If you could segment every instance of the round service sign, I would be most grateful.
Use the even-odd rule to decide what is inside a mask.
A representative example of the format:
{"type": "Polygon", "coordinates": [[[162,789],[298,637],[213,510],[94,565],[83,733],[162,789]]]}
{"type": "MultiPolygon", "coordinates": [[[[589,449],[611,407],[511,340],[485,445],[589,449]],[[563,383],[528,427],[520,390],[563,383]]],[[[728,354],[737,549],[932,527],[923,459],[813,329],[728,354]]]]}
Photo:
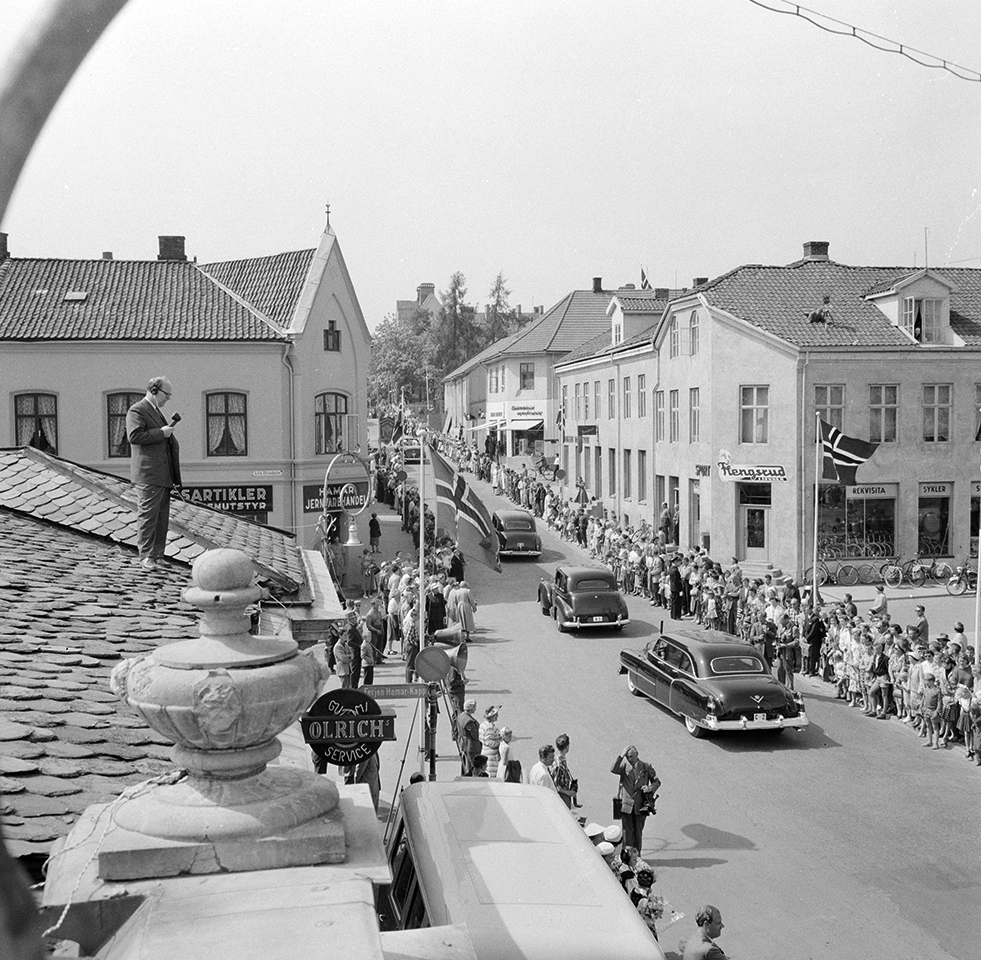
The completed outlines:
{"type": "Polygon", "coordinates": [[[382,742],[396,739],[394,729],[395,713],[383,712],[376,701],[357,690],[342,689],[331,691],[320,697],[300,719],[304,738],[315,754],[329,764],[344,766],[359,764],[377,752],[382,742]]]}

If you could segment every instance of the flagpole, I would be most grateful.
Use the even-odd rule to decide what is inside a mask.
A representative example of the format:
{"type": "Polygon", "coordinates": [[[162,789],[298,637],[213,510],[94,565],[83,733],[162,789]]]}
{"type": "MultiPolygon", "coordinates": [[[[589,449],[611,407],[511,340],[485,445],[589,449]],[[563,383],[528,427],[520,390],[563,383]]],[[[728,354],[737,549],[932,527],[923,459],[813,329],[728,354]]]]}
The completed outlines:
{"type": "MultiPolygon", "coordinates": [[[[428,430],[424,427],[418,427],[417,434],[420,450],[420,476],[419,489],[420,511],[419,550],[419,568],[418,625],[419,649],[421,650],[426,646],[425,621],[425,594],[426,590],[425,575],[425,512],[426,504],[425,471],[428,430]]],[[[427,722],[420,723],[420,769],[424,772],[427,749],[427,722]]],[[[430,735],[435,736],[435,729],[430,735]]]]}
{"type": "Polygon", "coordinates": [[[815,447],[814,511],[813,538],[812,590],[811,599],[812,610],[817,610],[818,584],[818,546],[819,524],[819,486],[822,443],[819,412],[815,411],[816,442],[815,447]]]}

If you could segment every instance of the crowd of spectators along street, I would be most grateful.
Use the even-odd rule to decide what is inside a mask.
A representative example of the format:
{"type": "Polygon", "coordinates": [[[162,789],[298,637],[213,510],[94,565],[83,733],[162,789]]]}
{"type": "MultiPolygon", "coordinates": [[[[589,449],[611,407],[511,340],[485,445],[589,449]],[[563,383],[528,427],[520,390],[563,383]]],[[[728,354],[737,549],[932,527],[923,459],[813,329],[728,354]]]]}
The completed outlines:
{"type": "Polygon", "coordinates": [[[677,550],[678,517],[663,503],[657,530],[642,521],[637,528],[620,524],[577,484],[571,497],[562,497],[555,487],[524,467],[518,470],[502,465],[474,447],[455,450],[459,466],[494,484],[495,490],[538,516],[549,528],[613,570],[624,594],[639,596],[668,611],[673,620],[689,619],[707,628],[725,631],[755,645],[779,680],[794,688],[795,676],[802,673],[834,685],[837,697],[870,717],[887,721],[891,716],[907,724],[934,750],[960,745],[966,758],[981,766],[981,674],[960,623],[953,624],[953,637],[943,632],[932,638],[923,607],[917,607],[917,622],[904,627],[891,621],[885,589],[881,585],[867,619],[861,619],[849,594],[840,603],[810,603],[810,587],[788,579],[776,583],[771,576],[753,579],[744,576],[735,558],[724,567],[699,547],[677,550]]]}

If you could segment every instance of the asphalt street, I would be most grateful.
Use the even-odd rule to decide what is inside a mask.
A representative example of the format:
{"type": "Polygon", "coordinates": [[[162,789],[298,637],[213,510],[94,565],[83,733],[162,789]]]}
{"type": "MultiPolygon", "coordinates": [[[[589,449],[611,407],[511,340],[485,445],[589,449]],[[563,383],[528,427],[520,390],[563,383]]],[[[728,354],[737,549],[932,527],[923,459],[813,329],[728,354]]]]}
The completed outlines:
{"type": "MultiPolygon", "coordinates": [[[[570,766],[580,781],[581,816],[609,825],[616,780],[608,771],[617,753],[633,742],[663,780],[657,816],[648,819],[643,854],[658,870],[657,889],[685,918],[665,931],[660,941],[669,958],[680,957],[680,943],[693,934],[695,911],[707,901],[720,907],[726,926],[719,942],[733,960],[803,958],[966,960],[979,956],[981,860],[978,856],[981,769],[964,759],[962,749],[926,750],[910,728],[898,721],[875,722],[836,699],[831,685],[799,679],[812,725],[802,732],[729,734],[694,740],[681,722],[653,702],[631,696],[617,667],[620,649],[641,647],[661,627],[679,626],[640,598],[628,598],[632,621],[621,633],[590,631],[561,635],[537,606],[537,585],[560,562],[584,562],[582,551],[543,530],[545,550],[539,561],[506,561],[501,575],[471,560],[466,572],[477,601],[477,633],[469,649],[468,692],[478,703],[478,719],[487,705],[501,705],[500,724],[513,727],[516,754],[527,771],[537,758],[537,747],[564,732],[572,738],[570,766]]],[[[895,616],[903,623],[917,601],[924,602],[935,633],[959,619],[973,625],[973,598],[949,599],[941,586],[909,593],[889,592],[895,616]]],[[[399,743],[382,748],[383,796],[390,800],[404,758],[403,783],[419,764],[417,731],[407,734],[416,707],[414,701],[391,701],[398,714],[399,743]]],[[[459,773],[446,712],[440,714],[438,779],[449,779],[459,773]]],[[[393,513],[382,507],[384,555],[409,545],[393,513]]],[[[376,682],[397,681],[403,665],[390,663],[376,669],[376,682]]],[[[490,509],[509,503],[476,482],[490,509]]]]}

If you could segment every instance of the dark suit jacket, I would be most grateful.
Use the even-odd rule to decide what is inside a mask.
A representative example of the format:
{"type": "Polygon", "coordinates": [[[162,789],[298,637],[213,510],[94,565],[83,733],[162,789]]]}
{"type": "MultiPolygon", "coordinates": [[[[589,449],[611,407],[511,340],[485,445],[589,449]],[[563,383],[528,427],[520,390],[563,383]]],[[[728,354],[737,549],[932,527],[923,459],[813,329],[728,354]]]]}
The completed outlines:
{"type": "Polygon", "coordinates": [[[611,769],[611,773],[618,775],[620,779],[621,796],[629,797],[634,800],[635,804],[640,804],[645,796],[642,790],[643,787],[660,782],[652,765],[639,759],[633,767],[628,770],[629,764],[623,756],[618,756],[611,769]]]}
{"type": "Polygon", "coordinates": [[[703,929],[699,928],[698,932],[687,942],[682,960],[726,960],[726,956],[720,947],[705,934],[703,929]]]}
{"type": "Polygon", "coordinates": [[[134,484],[169,487],[181,484],[178,443],[175,436],[168,438],[163,435],[161,428],[167,425],[166,417],[145,397],[128,409],[126,421],[127,436],[131,446],[131,479],[134,484]]]}

